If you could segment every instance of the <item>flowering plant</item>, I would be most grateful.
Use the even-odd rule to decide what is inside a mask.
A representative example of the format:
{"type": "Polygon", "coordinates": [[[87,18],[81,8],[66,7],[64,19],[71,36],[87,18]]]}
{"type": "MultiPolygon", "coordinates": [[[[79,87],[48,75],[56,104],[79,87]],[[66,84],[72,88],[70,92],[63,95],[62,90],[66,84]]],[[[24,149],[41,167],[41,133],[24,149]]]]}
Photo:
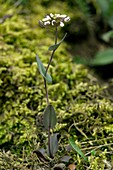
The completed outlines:
{"type": "MultiPolygon", "coordinates": [[[[43,122],[44,126],[47,131],[48,139],[47,153],[44,152],[46,151],[42,148],[37,150],[38,157],[42,160],[50,162],[49,163],[49,168],[50,170],[52,166],[53,168],[54,163],[54,157],[56,153],[58,150],[58,133],[53,133],[53,130],[56,125],[57,121],[56,113],[54,108],[52,104],[50,103],[49,98],[48,92],[47,83],[52,83],[52,78],[50,74],[48,72],[50,66],[55,52],[57,49],[61,44],[65,38],[67,34],[65,34],[63,38],[58,42],[58,27],[63,27],[66,22],[70,21],[70,17],[66,15],[57,14],[53,14],[51,13],[47,15],[41,20],[39,20],[39,25],[43,28],[51,28],[51,27],[55,29],[55,40],[54,45],[51,45],[48,50],[51,51],[52,51],[49,61],[46,68],[44,66],[37,54],[36,57],[37,63],[40,74],[43,76],[45,89],[47,106],[46,107],[44,111],[43,118],[43,122]]],[[[79,146],[76,146],[73,140],[73,139],[70,138],[69,141],[70,144],[74,150],[76,150],[86,161],[86,158],[78,147],[79,146]]],[[[62,166],[66,166],[63,164],[56,166],[54,166],[56,169],[63,169],[62,166]]],[[[71,157],[69,156],[64,156],[65,162],[67,161],[68,162],[71,157]]]]}
{"type": "MultiPolygon", "coordinates": [[[[36,57],[38,68],[40,73],[43,77],[44,81],[45,89],[46,96],[47,106],[45,109],[43,116],[43,122],[44,126],[47,131],[48,137],[48,141],[47,154],[51,160],[52,159],[53,159],[56,152],[57,152],[58,148],[58,133],[55,134],[51,133],[57,122],[56,114],[55,111],[54,107],[50,104],[49,99],[48,93],[47,82],[50,83],[52,83],[52,78],[50,74],[48,72],[49,67],[51,64],[54,54],[57,49],[61,44],[65,38],[66,37],[66,33],[64,36],[59,43],[58,41],[57,43],[58,39],[58,27],[63,27],[66,22],[70,21],[70,17],[66,15],[57,14],[53,14],[51,13],[47,15],[41,20],[39,20],[39,25],[43,28],[51,28],[51,27],[55,29],[55,40],[54,45],[53,45],[49,47],[49,51],[52,51],[47,67],[45,68],[43,64],[37,54],[36,57]]],[[[39,157],[44,157],[44,153],[46,152],[42,152],[42,148],[41,150],[39,149],[38,151],[39,157]]],[[[51,168],[51,165],[50,166],[51,168]]]]}

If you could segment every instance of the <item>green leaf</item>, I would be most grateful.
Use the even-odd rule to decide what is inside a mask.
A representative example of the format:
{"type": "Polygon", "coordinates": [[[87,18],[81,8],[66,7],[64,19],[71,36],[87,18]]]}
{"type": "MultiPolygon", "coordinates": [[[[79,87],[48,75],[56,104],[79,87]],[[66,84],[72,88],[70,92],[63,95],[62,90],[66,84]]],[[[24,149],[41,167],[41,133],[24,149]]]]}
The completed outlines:
{"type": "Polygon", "coordinates": [[[91,155],[94,156],[96,155],[96,151],[95,150],[91,150],[91,155]]]}
{"type": "Polygon", "coordinates": [[[64,40],[67,34],[68,33],[66,33],[60,42],[54,45],[50,46],[48,50],[51,51],[56,50],[64,40]]]}
{"type": "Polygon", "coordinates": [[[106,42],[109,42],[110,38],[113,38],[113,31],[108,31],[110,32],[105,33],[102,35],[102,39],[106,42]]]}
{"type": "Polygon", "coordinates": [[[76,146],[75,142],[73,138],[69,138],[69,143],[74,150],[86,161],[87,161],[87,158],[77,145],[76,146]]]}
{"type": "Polygon", "coordinates": [[[107,13],[109,9],[109,4],[110,4],[108,0],[99,0],[97,1],[99,5],[101,10],[102,10],[104,16],[107,16],[107,13]]]}
{"type": "Polygon", "coordinates": [[[50,160],[48,160],[46,155],[45,150],[44,148],[38,148],[40,149],[36,149],[34,152],[35,154],[36,152],[36,154],[41,161],[45,163],[46,161],[46,163],[50,160]]]}
{"type": "Polygon", "coordinates": [[[98,52],[94,58],[91,62],[91,65],[95,66],[104,65],[110,64],[113,63],[113,49],[106,49],[106,50],[98,52]]]}
{"type": "MultiPolygon", "coordinates": [[[[111,16],[108,17],[108,22],[110,26],[113,29],[113,14],[111,16]]],[[[113,2],[113,1],[112,1],[113,2]]],[[[113,3],[112,4],[113,4],[113,3]]],[[[112,6],[113,6],[113,5],[112,6]]]]}
{"type": "Polygon", "coordinates": [[[58,134],[57,133],[50,136],[50,150],[53,157],[58,150],[58,141],[57,136],[58,134]]]}
{"type": "Polygon", "coordinates": [[[46,70],[39,57],[38,56],[37,54],[36,57],[36,58],[39,71],[43,77],[47,80],[48,83],[52,83],[52,78],[47,72],[46,74],[46,70]]]}
{"type": "Polygon", "coordinates": [[[52,130],[55,126],[57,122],[56,115],[55,111],[53,106],[49,104],[46,108],[44,112],[44,118],[43,122],[46,130],[47,128],[47,131],[50,127],[52,130]]]}

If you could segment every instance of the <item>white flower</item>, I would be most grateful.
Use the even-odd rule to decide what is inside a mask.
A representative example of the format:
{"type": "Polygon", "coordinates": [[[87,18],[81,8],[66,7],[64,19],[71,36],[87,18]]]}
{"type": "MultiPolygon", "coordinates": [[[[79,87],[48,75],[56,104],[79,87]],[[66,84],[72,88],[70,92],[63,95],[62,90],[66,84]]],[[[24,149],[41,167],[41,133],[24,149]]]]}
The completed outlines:
{"type": "Polygon", "coordinates": [[[64,14],[65,15],[60,15],[60,18],[64,18],[68,16],[64,14]]]}
{"type": "Polygon", "coordinates": [[[64,21],[66,22],[70,21],[70,17],[68,15],[65,19],[64,17],[64,21]]]}
{"type": "Polygon", "coordinates": [[[60,22],[60,26],[63,27],[64,25],[64,23],[62,22],[60,22]]]}
{"type": "Polygon", "coordinates": [[[43,22],[51,20],[50,16],[48,15],[47,14],[46,18],[42,19],[43,22]]]}
{"type": "Polygon", "coordinates": [[[56,21],[54,20],[52,20],[52,25],[53,27],[56,23],[56,21]]]}
{"type": "Polygon", "coordinates": [[[60,16],[60,14],[55,14],[55,16],[56,18],[60,16]]]}
{"type": "Polygon", "coordinates": [[[44,21],[44,26],[50,25],[50,21],[46,21],[45,23],[44,21]]]}
{"type": "Polygon", "coordinates": [[[51,13],[50,12],[50,17],[54,18],[53,17],[55,16],[51,13]]]}
{"type": "Polygon", "coordinates": [[[57,26],[58,28],[58,26],[63,27],[65,22],[66,22],[70,21],[70,17],[64,14],[63,15],[59,14],[55,14],[51,13],[47,15],[46,16],[46,17],[39,21],[39,25],[42,27],[44,27],[49,26],[49,25],[53,27],[57,26]]]}

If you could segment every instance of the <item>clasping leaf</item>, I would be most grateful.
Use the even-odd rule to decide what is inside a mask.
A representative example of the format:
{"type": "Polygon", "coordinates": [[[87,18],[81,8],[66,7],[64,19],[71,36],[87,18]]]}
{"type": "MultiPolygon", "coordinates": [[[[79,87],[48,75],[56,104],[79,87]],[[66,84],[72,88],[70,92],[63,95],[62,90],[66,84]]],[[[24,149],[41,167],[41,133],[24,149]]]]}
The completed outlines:
{"type": "Polygon", "coordinates": [[[43,77],[47,80],[48,83],[52,83],[52,78],[47,72],[46,74],[46,70],[43,64],[37,54],[36,57],[36,58],[39,71],[43,77]]]}
{"type": "Polygon", "coordinates": [[[67,34],[68,33],[66,33],[60,42],[54,45],[50,46],[48,50],[51,51],[56,50],[64,40],[67,34]]]}

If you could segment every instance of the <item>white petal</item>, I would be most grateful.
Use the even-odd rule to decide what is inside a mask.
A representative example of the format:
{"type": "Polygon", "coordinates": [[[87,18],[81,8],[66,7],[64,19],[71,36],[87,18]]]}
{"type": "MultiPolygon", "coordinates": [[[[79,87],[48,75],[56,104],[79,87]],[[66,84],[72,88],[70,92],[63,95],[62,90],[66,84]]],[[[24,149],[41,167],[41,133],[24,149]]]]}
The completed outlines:
{"type": "Polygon", "coordinates": [[[50,15],[51,17],[55,17],[54,16],[51,12],[50,15]]]}
{"type": "Polygon", "coordinates": [[[49,20],[47,19],[49,18],[45,18],[41,20],[44,22],[49,20]]]}
{"type": "Polygon", "coordinates": [[[45,27],[46,25],[50,25],[50,21],[45,21],[47,22],[44,22],[45,27]]]}
{"type": "Polygon", "coordinates": [[[60,26],[63,27],[64,25],[64,23],[62,22],[60,22],[60,26]]]}
{"type": "Polygon", "coordinates": [[[65,23],[66,22],[70,21],[70,17],[69,16],[65,18],[64,19],[65,23]]]}
{"type": "Polygon", "coordinates": [[[60,15],[61,18],[64,18],[68,16],[64,14],[65,15],[60,15]]]}
{"type": "Polygon", "coordinates": [[[47,15],[46,17],[42,19],[43,22],[48,21],[52,20],[51,19],[50,16],[47,15]]]}
{"type": "Polygon", "coordinates": [[[49,15],[47,15],[46,18],[51,19],[49,15]]]}
{"type": "Polygon", "coordinates": [[[52,25],[53,27],[56,23],[56,21],[54,20],[52,20],[52,25]]]}
{"type": "Polygon", "coordinates": [[[60,17],[60,14],[55,14],[55,17],[60,17]]]}

